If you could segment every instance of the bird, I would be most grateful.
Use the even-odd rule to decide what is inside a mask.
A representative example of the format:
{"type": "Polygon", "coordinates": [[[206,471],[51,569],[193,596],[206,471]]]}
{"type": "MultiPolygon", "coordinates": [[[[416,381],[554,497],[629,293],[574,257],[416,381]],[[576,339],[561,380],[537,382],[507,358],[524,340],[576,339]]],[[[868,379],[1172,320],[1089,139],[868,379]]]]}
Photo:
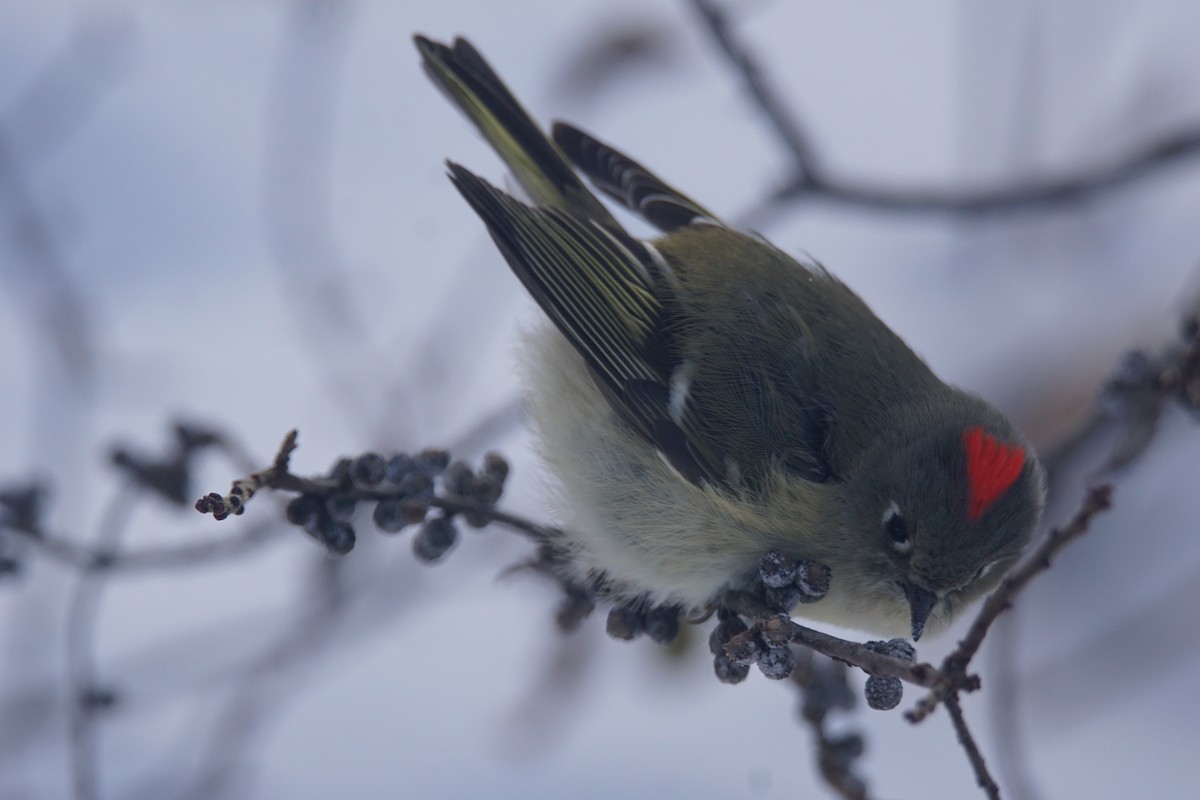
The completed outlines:
{"type": "Polygon", "coordinates": [[[814,621],[913,639],[945,629],[960,611],[995,587],[1029,544],[1044,507],[1045,478],[1035,451],[1005,415],[980,397],[944,383],[850,288],[812,257],[793,258],[756,233],[736,229],[620,151],[567,122],[556,122],[544,133],[477,49],[463,37],[443,44],[419,34],[413,37],[426,73],[500,156],[525,194],[521,200],[450,160],[449,179],[483,223],[509,267],[547,318],[522,338],[521,364],[537,450],[548,472],[553,508],[563,524],[558,550],[569,577],[620,603],[703,611],[728,591],[753,586],[764,553],[828,568],[829,588],[819,601],[787,609],[814,621]],[[659,231],[652,239],[632,236],[597,195],[606,196],[659,231]]]}

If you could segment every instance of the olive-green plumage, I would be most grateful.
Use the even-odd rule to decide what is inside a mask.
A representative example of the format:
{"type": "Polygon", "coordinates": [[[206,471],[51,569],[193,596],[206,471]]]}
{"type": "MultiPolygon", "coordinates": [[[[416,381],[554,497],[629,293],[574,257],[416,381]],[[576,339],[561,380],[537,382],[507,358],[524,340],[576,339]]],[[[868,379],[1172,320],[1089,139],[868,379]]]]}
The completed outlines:
{"type": "Polygon", "coordinates": [[[983,522],[969,517],[967,498],[976,480],[963,452],[964,431],[981,427],[991,439],[1025,445],[1007,420],[984,401],[945,385],[853,292],[816,263],[801,264],[756,235],[738,232],[628,157],[568,124],[555,123],[550,141],[473,47],[461,38],[448,47],[417,36],[426,71],[496,149],[534,203],[526,206],[455,163],[449,166],[452,181],[485,223],[506,260],[561,334],[532,344],[531,382],[543,450],[558,474],[574,537],[569,544],[580,576],[599,575],[626,596],[696,606],[752,576],[757,557],[773,547],[833,568],[833,592],[812,614],[863,627],[894,630],[911,610],[912,633],[918,636],[927,616],[940,626],[965,602],[995,583],[1002,569],[985,580],[980,568],[1013,561],[1040,514],[1040,470],[1031,451],[1015,487],[1002,494],[983,522]],[[651,242],[632,238],[578,178],[572,164],[604,192],[664,232],[651,242]]]}

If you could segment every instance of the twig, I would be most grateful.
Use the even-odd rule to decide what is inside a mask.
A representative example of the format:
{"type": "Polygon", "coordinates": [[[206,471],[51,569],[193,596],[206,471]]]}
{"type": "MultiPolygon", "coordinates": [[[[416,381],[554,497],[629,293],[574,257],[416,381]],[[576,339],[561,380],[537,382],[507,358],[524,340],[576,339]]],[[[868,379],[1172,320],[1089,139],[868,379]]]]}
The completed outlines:
{"type": "Polygon", "coordinates": [[[1081,451],[1101,434],[1116,430],[1117,438],[1108,455],[1091,473],[1093,479],[1101,479],[1115,474],[1135,460],[1153,441],[1168,401],[1174,396],[1185,408],[1200,409],[1200,301],[1183,316],[1180,341],[1163,346],[1155,353],[1129,351],[1105,382],[1089,415],[1079,427],[1046,453],[1041,460],[1051,478],[1051,489],[1055,484],[1053,477],[1081,451]]]}
{"type": "Polygon", "coordinates": [[[814,186],[823,184],[817,169],[818,159],[810,140],[801,123],[787,108],[774,90],[752,54],[734,35],[728,19],[715,0],[692,0],[692,5],[705,24],[705,28],[723,53],[741,76],[748,92],[768,119],[773,129],[792,158],[796,172],[791,185],[802,186],[814,186]]]}
{"type": "Polygon", "coordinates": [[[355,388],[364,385],[367,375],[360,365],[389,363],[364,327],[366,316],[355,305],[347,261],[337,240],[330,214],[330,171],[336,143],[335,130],[353,17],[358,9],[355,3],[325,3],[312,0],[293,0],[282,5],[284,29],[274,59],[265,101],[262,179],[264,237],[287,300],[284,306],[305,346],[299,350],[310,358],[325,390],[351,425],[363,426],[363,434],[371,435],[371,421],[378,416],[368,404],[370,398],[355,388]]]}
{"type": "Polygon", "coordinates": [[[1053,560],[1064,547],[1087,531],[1092,520],[1111,506],[1112,486],[1106,484],[1089,488],[1080,507],[1065,526],[1052,529],[1040,546],[1020,565],[1007,576],[996,591],[989,595],[967,634],[954,651],[947,655],[941,666],[940,677],[928,695],[920,700],[912,710],[906,712],[906,718],[913,723],[919,722],[935,710],[938,704],[960,689],[972,690],[978,687],[978,678],[967,673],[969,665],[981,646],[988,631],[997,618],[1011,607],[1013,601],[1032,579],[1049,568],[1053,560]]]}
{"type": "MultiPolygon", "coordinates": [[[[873,651],[861,644],[841,639],[801,625],[769,608],[753,595],[743,592],[729,592],[722,601],[727,608],[754,621],[757,630],[776,645],[795,643],[861,669],[873,675],[891,676],[928,689],[945,683],[945,677],[930,664],[916,664],[873,651]]],[[[196,509],[220,519],[243,513],[249,500],[263,488],[292,492],[314,498],[336,498],[353,501],[378,501],[406,495],[401,486],[384,483],[367,485],[337,476],[305,479],[290,472],[290,456],[297,446],[298,434],[294,429],[285,436],[271,466],[234,481],[228,496],[211,493],[197,500],[196,509]]],[[[488,522],[500,523],[520,532],[539,544],[550,544],[562,538],[560,531],[460,495],[429,495],[422,503],[453,515],[477,515],[488,522]]]]}
{"type": "Polygon", "coordinates": [[[896,189],[830,177],[821,171],[819,177],[805,182],[794,181],[778,189],[767,202],[773,204],[809,199],[827,200],[882,211],[979,215],[1001,212],[1030,212],[1081,202],[1149,175],[1175,162],[1200,155],[1200,129],[1190,128],[1164,135],[1151,143],[1135,147],[1105,164],[1097,164],[1060,177],[975,190],[896,189]]]}
{"type": "MultiPolygon", "coordinates": [[[[294,429],[285,436],[272,466],[234,481],[230,494],[223,496],[213,492],[196,501],[196,509],[202,513],[211,513],[217,520],[243,513],[246,504],[255,493],[263,488],[286,491],[322,498],[335,495],[350,500],[376,501],[403,496],[404,492],[393,486],[366,486],[334,477],[322,478],[305,478],[291,473],[289,467],[290,454],[296,449],[298,432],[294,429]]],[[[447,495],[438,495],[425,498],[423,502],[429,506],[456,515],[476,515],[490,522],[499,523],[524,534],[536,542],[542,543],[559,540],[561,534],[557,529],[539,524],[520,516],[502,511],[467,497],[447,495]]]]}
{"type": "Polygon", "coordinates": [[[988,770],[985,760],[972,735],[963,715],[957,692],[952,692],[943,700],[956,732],[958,740],[965,751],[975,773],[977,782],[991,800],[1000,800],[1000,791],[998,786],[988,770]]]}
{"type": "MultiPolygon", "coordinates": [[[[54,223],[37,201],[28,173],[36,163],[43,160],[79,130],[107,92],[119,83],[113,67],[129,50],[132,40],[124,16],[92,13],[84,17],[67,45],[48,60],[13,100],[0,111],[0,217],[11,231],[18,258],[4,258],[0,271],[12,270],[15,292],[27,295],[14,309],[28,312],[37,331],[32,340],[50,344],[50,350],[63,364],[67,388],[86,396],[94,387],[93,320],[87,312],[84,297],[73,276],[77,273],[54,234],[54,223]]],[[[56,391],[55,387],[47,387],[42,393],[56,391]]]]}
{"type": "MultiPolygon", "coordinates": [[[[95,727],[95,714],[111,701],[111,695],[98,689],[94,639],[100,601],[107,577],[105,573],[89,568],[81,575],[69,600],[66,623],[66,648],[69,719],[69,734],[73,791],[76,800],[93,800],[99,796],[98,745],[95,727]]],[[[131,497],[136,493],[136,487],[129,483],[122,487],[110,502],[102,519],[96,539],[98,549],[114,549],[127,528],[131,497]]]]}
{"type": "Polygon", "coordinates": [[[97,572],[137,572],[161,569],[178,569],[194,567],[243,555],[262,545],[282,531],[280,526],[268,523],[247,527],[236,536],[188,543],[176,546],[151,546],[127,550],[113,548],[103,544],[89,545],[76,542],[66,536],[39,532],[35,535],[14,529],[6,529],[22,535],[29,544],[54,561],[75,569],[97,572]]]}
{"type": "Polygon", "coordinates": [[[860,668],[869,674],[895,677],[912,684],[927,688],[938,686],[944,681],[944,676],[929,663],[914,663],[873,651],[858,643],[836,637],[799,624],[788,617],[770,609],[754,596],[744,592],[730,592],[723,597],[723,604],[731,610],[752,620],[758,631],[774,644],[781,645],[789,643],[797,644],[852,666],[860,668]]]}
{"type": "Polygon", "coordinates": [[[792,158],[794,174],[758,207],[745,216],[761,226],[763,215],[791,202],[810,200],[830,201],[881,211],[979,215],[1000,212],[1035,211],[1079,202],[1146,176],[1175,162],[1200,155],[1200,127],[1192,126],[1163,135],[1157,140],[1134,148],[1105,164],[1098,164],[1054,178],[972,190],[951,190],[894,188],[832,176],[822,163],[803,126],[776,93],[770,90],[767,78],[714,0],[692,0],[692,4],[733,70],[740,75],[753,102],[758,106],[792,158]]]}
{"type": "Polygon", "coordinates": [[[988,597],[964,639],[948,658],[948,665],[965,667],[978,651],[988,630],[997,618],[1011,607],[1011,603],[1033,578],[1050,567],[1053,559],[1072,541],[1087,531],[1092,520],[1111,506],[1112,487],[1109,483],[1089,488],[1081,506],[1065,526],[1053,529],[1034,553],[1006,577],[999,588],[988,597]]]}
{"type": "Polygon", "coordinates": [[[308,605],[246,669],[232,689],[208,735],[198,776],[179,796],[199,799],[237,794],[230,790],[254,761],[253,748],[268,721],[288,700],[305,676],[294,674],[297,666],[310,670],[317,658],[323,655],[348,610],[345,596],[336,583],[336,572],[344,567],[344,562],[323,559],[301,593],[308,605]]]}

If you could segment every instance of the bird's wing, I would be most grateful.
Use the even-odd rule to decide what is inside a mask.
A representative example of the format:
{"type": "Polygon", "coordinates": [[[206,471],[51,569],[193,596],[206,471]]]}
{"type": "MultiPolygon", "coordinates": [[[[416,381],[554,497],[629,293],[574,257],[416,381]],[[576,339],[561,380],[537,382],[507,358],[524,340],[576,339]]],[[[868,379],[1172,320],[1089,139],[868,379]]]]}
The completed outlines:
{"type": "Polygon", "coordinates": [[[483,221],[515,274],[581,356],[612,406],[633,428],[655,446],[680,474],[694,483],[726,484],[718,456],[678,425],[671,415],[671,389],[680,361],[673,333],[673,309],[661,256],[620,229],[558,209],[528,207],[462,167],[452,163],[448,165],[453,183],[483,221]]]}
{"type": "Polygon", "coordinates": [[[552,128],[552,136],[558,147],[574,165],[586,174],[595,187],[612,197],[662,231],[667,232],[701,221],[717,222],[716,217],[697,203],[667,184],[635,160],[568,123],[556,122],[552,128]]]}

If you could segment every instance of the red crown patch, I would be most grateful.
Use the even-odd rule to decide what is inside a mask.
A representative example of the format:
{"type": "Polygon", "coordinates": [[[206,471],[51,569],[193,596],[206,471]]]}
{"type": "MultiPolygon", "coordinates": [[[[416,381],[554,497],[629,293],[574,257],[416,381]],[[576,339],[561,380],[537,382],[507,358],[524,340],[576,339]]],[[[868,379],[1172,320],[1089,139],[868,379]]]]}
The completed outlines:
{"type": "Polygon", "coordinates": [[[1026,457],[1023,447],[1001,444],[996,438],[984,432],[981,426],[964,431],[963,438],[966,455],[969,482],[968,501],[968,513],[971,520],[976,521],[1011,487],[1021,473],[1026,457]]]}

